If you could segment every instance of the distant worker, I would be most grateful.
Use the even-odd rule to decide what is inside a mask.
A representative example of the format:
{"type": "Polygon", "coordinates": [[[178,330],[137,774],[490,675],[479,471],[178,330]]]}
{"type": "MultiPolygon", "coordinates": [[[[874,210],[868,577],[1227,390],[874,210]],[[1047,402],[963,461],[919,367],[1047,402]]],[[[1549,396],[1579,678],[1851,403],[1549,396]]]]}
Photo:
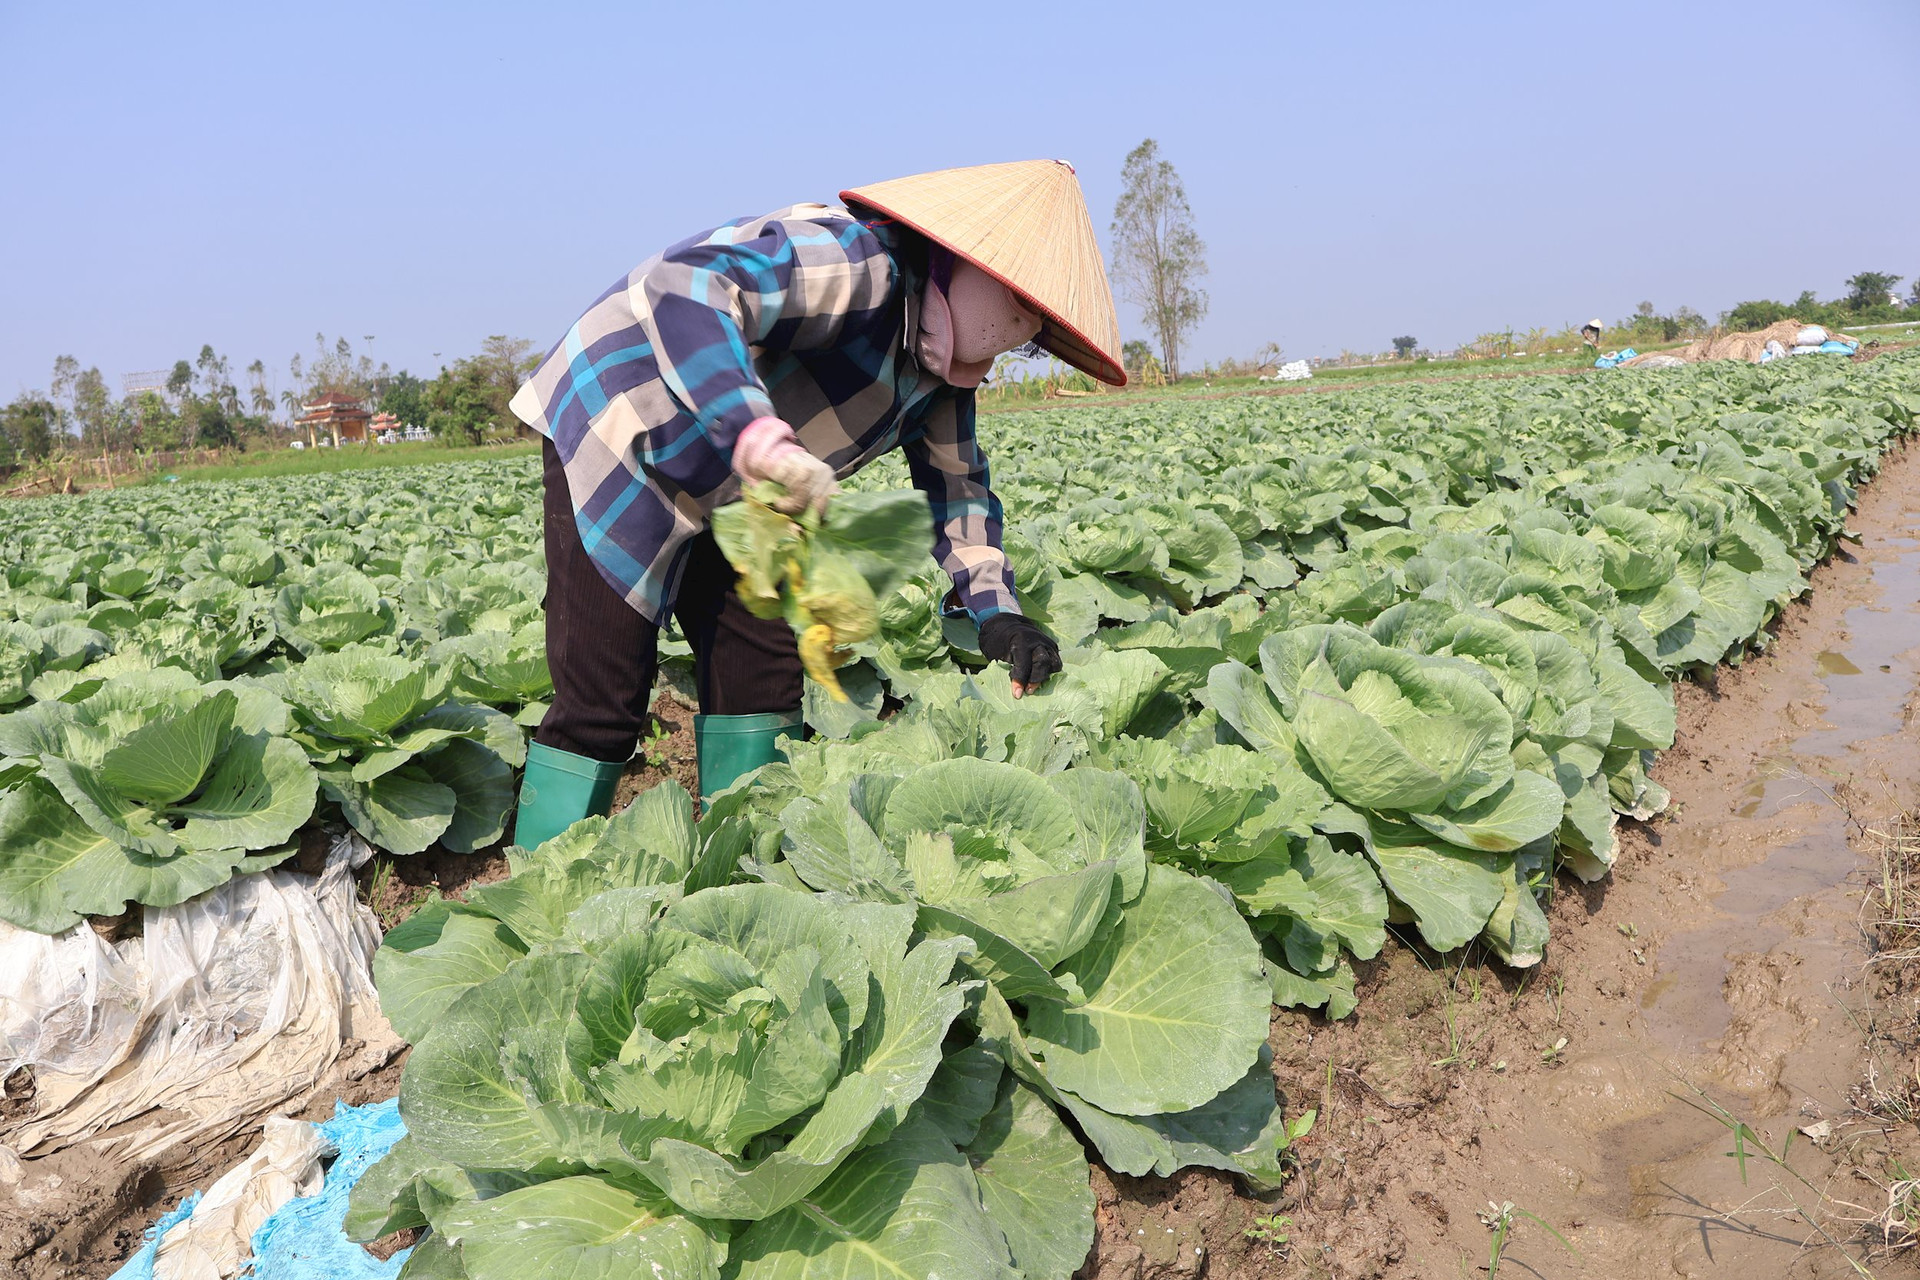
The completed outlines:
{"type": "Polygon", "coordinates": [[[700,714],[694,720],[701,793],[710,796],[778,755],[779,739],[802,732],[803,668],[789,623],[750,615],[735,593],[736,576],[707,527],[710,513],[759,480],[783,485],[782,511],[824,510],[842,478],[897,447],[934,510],[933,554],[954,582],[947,608],[972,616],[984,657],[1007,664],[1016,698],[1062,669],[1057,643],[1021,612],[1001,538],[1002,513],[975,430],[975,392],[1000,354],[1034,344],[1102,381],[1124,386],[1117,319],[1090,217],[1071,165],[1042,160],[939,171],[840,192],[843,208],[804,203],[700,233],[647,260],[599,297],[513,397],[513,412],[543,436],[547,654],[556,693],[530,748],[513,840],[532,848],[588,814],[605,813],[651,707],[659,630],[674,615],[693,650],[700,714]]]}
{"type": "Polygon", "coordinates": [[[1600,344],[1603,334],[1603,326],[1600,319],[1596,318],[1591,320],[1579,330],[1583,342],[1586,346],[1597,349],[1600,344]]]}

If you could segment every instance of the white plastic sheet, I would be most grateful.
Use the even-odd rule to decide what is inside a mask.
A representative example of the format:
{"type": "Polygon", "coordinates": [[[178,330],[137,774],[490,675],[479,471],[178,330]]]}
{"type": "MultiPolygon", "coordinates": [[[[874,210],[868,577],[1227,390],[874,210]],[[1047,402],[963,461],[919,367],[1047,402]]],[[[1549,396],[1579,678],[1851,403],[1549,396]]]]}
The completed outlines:
{"type": "Polygon", "coordinates": [[[190,1217],[172,1226],[160,1239],[152,1271],[154,1280],[231,1280],[246,1267],[252,1256],[251,1241],[257,1227],[289,1200],[318,1193],[324,1180],[322,1160],[336,1150],[315,1124],[273,1115],[266,1120],[261,1142],[251,1155],[220,1177],[196,1204],[190,1217]]]}
{"type": "Polygon", "coordinates": [[[369,967],[380,937],[377,920],[356,898],[352,870],[371,856],[371,847],[350,833],[335,841],[318,879],[279,870],[241,876],[187,904],[144,911],[142,935],[109,945],[84,924],[51,938],[0,925],[0,1080],[22,1067],[32,1067],[36,1097],[30,1116],[0,1126],[0,1147],[31,1159],[92,1139],[103,1160],[156,1160],[177,1144],[223,1138],[261,1115],[309,1093],[342,1058],[350,1076],[390,1059],[401,1044],[379,1011],[369,967]]]}

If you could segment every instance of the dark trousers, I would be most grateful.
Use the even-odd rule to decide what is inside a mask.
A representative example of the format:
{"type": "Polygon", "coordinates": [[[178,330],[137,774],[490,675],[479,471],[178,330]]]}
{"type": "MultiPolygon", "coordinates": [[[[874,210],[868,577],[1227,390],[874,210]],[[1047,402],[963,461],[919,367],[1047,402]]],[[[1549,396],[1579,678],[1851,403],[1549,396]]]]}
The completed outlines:
{"type": "MultiPolygon", "coordinates": [[[[545,599],[547,651],[556,694],[534,737],[548,746],[601,761],[626,761],[631,757],[649,711],[657,669],[658,629],[635,612],[595,569],[580,540],[561,459],[550,440],[543,445],[544,539],[549,581],[545,599]]],[[[759,619],[747,612],[734,590],[736,575],[708,530],[693,539],[674,612],[682,634],[693,649],[699,703],[703,713],[725,715],[792,712],[803,703],[803,671],[791,627],[782,619],[759,619]]]]}

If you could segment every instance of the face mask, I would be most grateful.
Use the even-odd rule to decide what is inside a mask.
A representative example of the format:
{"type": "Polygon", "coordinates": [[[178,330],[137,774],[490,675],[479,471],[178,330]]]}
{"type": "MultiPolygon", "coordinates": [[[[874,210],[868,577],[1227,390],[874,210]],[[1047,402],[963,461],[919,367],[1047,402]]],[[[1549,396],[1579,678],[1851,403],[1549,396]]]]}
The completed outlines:
{"type": "Polygon", "coordinates": [[[1041,318],[1019,301],[1009,288],[975,265],[937,246],[933,248],[931,277],[923,293],[917,354],[923,367],[951,385],[964,388],[977,387],[989,373],[995,358],[1033,339],[1041,331],[1041,318]]]}

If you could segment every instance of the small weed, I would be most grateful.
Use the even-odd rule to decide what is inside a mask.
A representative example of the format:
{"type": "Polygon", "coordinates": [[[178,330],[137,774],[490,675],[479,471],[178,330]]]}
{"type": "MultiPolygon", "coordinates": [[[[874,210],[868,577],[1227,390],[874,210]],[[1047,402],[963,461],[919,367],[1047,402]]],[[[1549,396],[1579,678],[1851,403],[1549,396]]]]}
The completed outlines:
{"type": "Polygon", "coordinates": [[[1515,1218],[1523,1217],[1543,1227],[1570,1252],[1578,1256],[1579,1251],[1556,1229],[1544,1219],[1529,1211],[1518,1208],[1511,1201],[1499,1202],[1488,1201],[1488,1210],[1479,1212],[1478,1216],[1493,1234],[1487,1271],[1491,1280],[1499,1274],[1506,1245],[1511,1237],[1515,1218]]]}
{"type": "Polygon", "coordinates": [[[384,900],[393,877],[393,863],[389,858],[382,856],[375,859],[372,875],[365,890],[363,902],[374,911],[380,922],[383,932],[391,929],[397,922],[389,918],[391,913],[390,906],[384,900]]]}
{"type": "Polygon", "coordinates": [[[1619,932],[1625,937],[1631,939],[1639,938],[1639,931],[1636,924],[1629,922],[1624,922],[1617,926],[1619,932]]]}
{"type": "Polygon", "coordinates": [[[1265,1244],[1269,1253],[1284,1261],[1289,1254],[1289,1242],[1293,1221],[1289,1215],[1273,1214],[1253,1218],[1251,1224],[1243,1233],[1248,1240],[1265,1244]]]}
{"type": "Polygon", "coordinates": [[[1442,1057],[1431,1062],[1430,1067],[1439,1068],[1457,1065],[1462,1061],[1464,1050],[1457,1024],[1457,1010],[1449,993],[1443,1009],[1443,1016],[1446,1032],[1446,1043],[1447,1053],[1442,1057]]]}
{"type": "Polygon", "coordinates": [[[374,871],[367,890],[367,899],[369,903],[377,901],[391,880],[393,868],[390,859],[381,856],[375,863],[374,871]]]}
{"type": "Polygon", "coordinates": [[[651,767],[665,769],[669,763],[665,745],[671,738],[671,732],[659,718],[651,718],[642,753],[644,762],[651,767]]]}
{"type": "Polygon", "coordinates": [[[1565,983],[1564,975],[1556,973],[1548,983],[1548,990],[1554,1021],[1558,1025],[1561,1020],[1561,1011],[1560,1002],[1564,993],[1565,983]]]}
{"type": "Polygon", "coordinates": [[[1552,1044],[1543,1048],[1540,1055],[1542,1063],[1549,1066],[1557,1064],[1569,1043],[1568,1037],[1562,1035],[1552,1044]]]}
{"type": "MultiPolygon", "coordinates": [[[[1470,948],[1463,952],[1460,964],[1443,993],[1443,1016],[1446,1032],[1446,1054],[1428,1065],[1438,1068],[1465,1064],[1471,1070],[1478,1061],[1466,1055],[1491,1032],[1491,1025],[1470,1041],[1463,1040],[1458,1020],[1460,1009],[1456,1001],[1461,980],[1466,974],[1471,952],[1470,948]]],[[[1475,968],[1469,983],[1472,993],[1472,1003],[1479,1000],[1479,972],[1475,968]]]]}
{"type": "Polygon", "coordinates": [[[1890,1253],[1913,1248],[1920,1243],[1920,1178],[1913,1177],[1900,1161],[1891,1160],[1890,1177],[1887,1187],[1887,1205],[1874,1225],[1880,1236],[1882,1248],[1890,1253]]]}
{"type": "Polygon", "coordinates": [[[1537,969],[1529,969],[1523,971],[1509,1002],[1509,1009],[1517,1008],[1521,1000],[1530,989],[1533,981],[1537,974],[1537,969]]]}

